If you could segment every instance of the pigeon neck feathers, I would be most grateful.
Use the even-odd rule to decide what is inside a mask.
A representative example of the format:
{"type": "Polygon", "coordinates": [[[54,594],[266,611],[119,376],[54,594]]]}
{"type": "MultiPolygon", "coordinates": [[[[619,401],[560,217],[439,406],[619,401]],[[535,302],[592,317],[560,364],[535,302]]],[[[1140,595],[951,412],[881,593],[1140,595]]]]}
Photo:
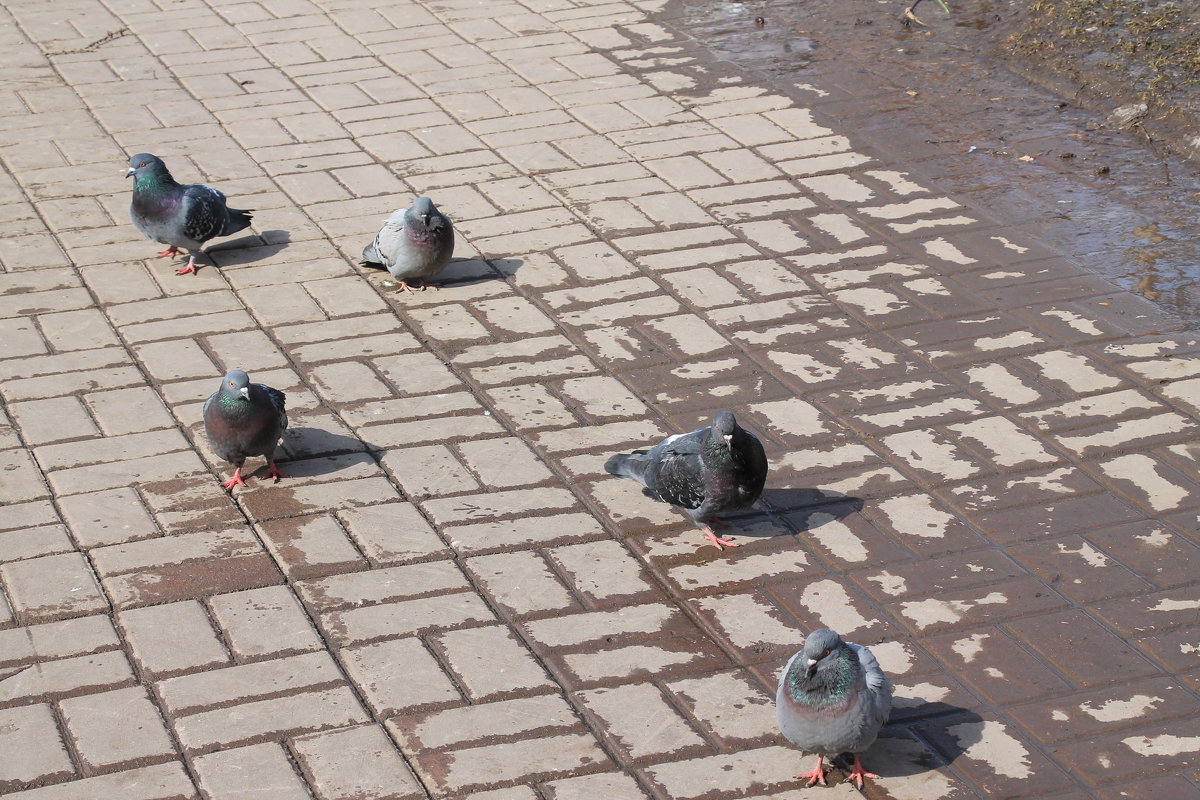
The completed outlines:
{"type": "Polygon", "coordinates": [[[797,656],[787,677],[786,686],[792,699],[803,705],[818,709],[822,709],[840,705],[857,681],[861,668],[857,655],[844,643],[839,643],[830,655],[820,660],[811,674],[803,652],[797,656]]]}

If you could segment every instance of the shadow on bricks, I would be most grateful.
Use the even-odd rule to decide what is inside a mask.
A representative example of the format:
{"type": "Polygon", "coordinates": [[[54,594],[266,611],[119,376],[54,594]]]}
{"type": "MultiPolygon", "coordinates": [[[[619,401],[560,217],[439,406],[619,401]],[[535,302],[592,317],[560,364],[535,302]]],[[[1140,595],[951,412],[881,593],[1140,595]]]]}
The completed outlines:
{"type": "Polygon", "coordinates": [[[864,499],[845,495],[835,491],[808,487],[796,488],[766,488],[760,498],[761,502],[777,513],[795,511],[800,513],[789,515],[791,519],[801,521],[803,530],[818,526],[832,520],[841,519],[862,510],[864,499]]]}

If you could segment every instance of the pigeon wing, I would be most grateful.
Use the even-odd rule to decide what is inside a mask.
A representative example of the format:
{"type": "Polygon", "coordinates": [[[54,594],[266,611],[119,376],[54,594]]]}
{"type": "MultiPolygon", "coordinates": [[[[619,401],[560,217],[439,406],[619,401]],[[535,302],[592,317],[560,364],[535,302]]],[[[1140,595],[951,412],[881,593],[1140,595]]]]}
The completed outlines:
{"type": "Polygon", "coordinates": [[[184,187],[182,207],[183,221],[182,232],[184,236],[193,241],[202,243],[220,234],[225,227],[228,214],[225,196],[218,190],[203,184],[194,184],[184,187]]]}
{"type": "Polygon", "coordinates": [[[890,713],[892,703],[893,685],[884,673],[876,658],[867,647],[848,642],[846,644],[855,652],[862,667],[867,691],[872,697],[872,709],[874,713],[877,726],[882,726],[890,713]]]}
{"type": "Polygon", "coordinates": [[[364,258],[372,263],[379,263],[387,267],[395,264],[400,249],[406,235],[404,229],[404,216],[407,209],[399,209],[389,217],[376,235],[374,240],[364,253],[364,258]],[[374,251],[374,258],[368,258],[370,249],[374,251]]]}
{"type": "Polygon", "coordinates": [[[288,426],[288,419],[286,413],[286,397],[284,393],[278,390],[268,386],[256,383],[256,387],[264,393],[277,413],[277,424],[279,432],[286,430],[288,426]]]}

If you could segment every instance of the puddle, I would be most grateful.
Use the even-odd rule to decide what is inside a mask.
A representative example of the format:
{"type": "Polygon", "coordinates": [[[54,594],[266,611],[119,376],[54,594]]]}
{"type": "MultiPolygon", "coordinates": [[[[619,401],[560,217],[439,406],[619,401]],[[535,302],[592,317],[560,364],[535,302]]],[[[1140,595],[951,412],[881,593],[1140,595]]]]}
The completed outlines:
{"type": "Polygon", "coordinates": [[[870,145],[872,127],[900,126],[917,133],[931,150],[922,154],[913,171],[937,176],[924,182],[1006,220],[1014,221],[1084,267],[1142,295],[1200,329],[1200,164],[1161,158],[1161,150],[1137,134],[1103,128],[1105,115],[1078,107],[1072,97],[1057,97],[1014,73],[1002,46],[1012,25],[1002,15],[1008,5],[987,0],[951,5],[948,15],[935,0],[923,0],[917,14],[929,27],[904,27],[899,20],[904,4],[859,0],[840,0],[836,4],[815,0],[676,0],[661,14],[673,27],[697,39],[723,59],[759,74],[766,84],[785,91],[798,84],[846,88],[881,109],[878,120],[854,109],[852,100],[824,108],[843,132],[856,132],[870,145]]]}

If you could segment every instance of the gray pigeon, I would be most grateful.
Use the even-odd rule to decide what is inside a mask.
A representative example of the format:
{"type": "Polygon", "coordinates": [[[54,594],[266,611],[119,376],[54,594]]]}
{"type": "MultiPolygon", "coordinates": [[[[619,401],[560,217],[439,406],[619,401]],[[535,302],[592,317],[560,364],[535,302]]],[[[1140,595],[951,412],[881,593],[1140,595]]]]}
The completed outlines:
{"type": "Polygon", "coordinates": [[[777,693],[777,720],[784,737],[804,751],[816,753],[818,760],[814,771],[796,776],[808,779],[807,785],[826,784],[822,758],[848,752],[854,755],[854,766],[849,778],[861,790],[865,778],[879,778],[864,770],[860,756],[876,739],[891,710],[893,687],[868,648],[844,641],[831,629],[818,629],[807,636],[802,650],[790,659],[780,676],[777,693]]]}
{"type": "Polygon", "coordinates": [[[206,433],[217,455],[235,466],[235,473],[230,480],[222,482],[222,486],[231,491],[236,485],[244,485],[241,469],[248,456],[261,456],[268,458],[268,476],[276,481],[287,475],[279,470],[272,457],[281,436],[288,425],[284,393],[268,386],[250,383],[247,373],[237,368],[225,376],[219,389],[210,396],[202,408],[206,433]]]}
{"type": "Polygon", "coordinates": [[[415,199],[411,209],[399,209],[391,214],[373,240],[363,251],[363,263],[382,264],[393,277],[397,278],[403,291],[413,291],[407,280],[418,279],[422,290],[429,286],[425,279],[439,273],[449,263],[454,247],[453,227],[449,218],[440,213],[428,196],[415,199]]]}
{"type": "Polygon", "coordinates": [[[729,538],[717,536],[712,529],[713,524],[722,524],[717,514],[747,508],[757,500],[763,490],[768,466],[763,446],[755,436],[739,426],[732,412],[722,411],[714,416],[713,425],[684,434],[676,434],[647,450],[612,456],[603,467],[611,474],[643,483],[647,496],[685,509],[697,524],[705,523],[705,538],[719,549],[738,545],[729,538]]]}
{"type": "Polygon", "coordinates": [[[195,254],[210,239],[220,236],[228,236],[250,226],[252,211],[229,209],[222,192],[203,184],[181,185],[174,180],[163,161],[152,154],[143,153],[131,156],[126,177],[134,177],[133,194],[130,212],[131,221],[147,238],[168,245],[167,249],[159,253],[159,257],[177,256],[181,247],[190,251],[187,265],[176,272],[180,275],[196,273],[195,254]]]}

